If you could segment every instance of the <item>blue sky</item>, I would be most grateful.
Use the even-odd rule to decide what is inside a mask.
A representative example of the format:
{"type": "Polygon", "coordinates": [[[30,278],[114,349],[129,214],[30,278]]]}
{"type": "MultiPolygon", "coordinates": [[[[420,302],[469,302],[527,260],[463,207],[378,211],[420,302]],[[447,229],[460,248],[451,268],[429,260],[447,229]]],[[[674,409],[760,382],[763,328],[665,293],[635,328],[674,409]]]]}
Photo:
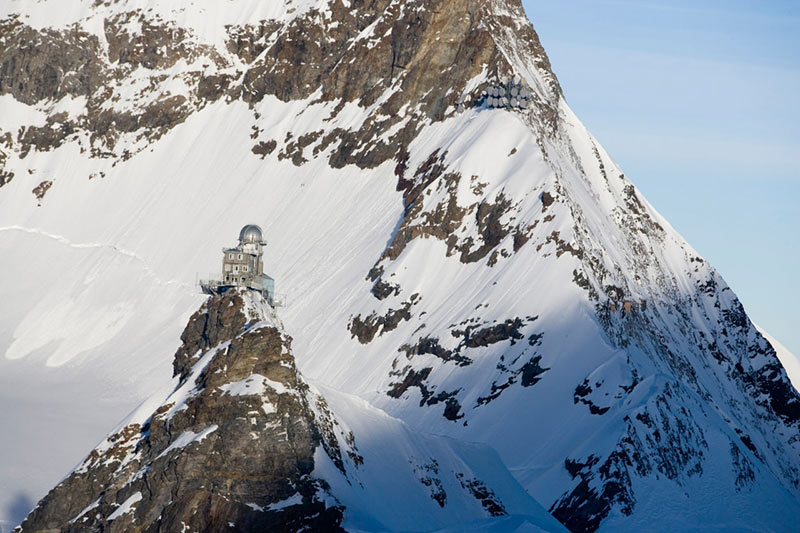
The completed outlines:
{"type": "Polygon", "coordinates": [[[654,206],[719,271],[740,298],[752,319],[800,357],[800,78],[800,2],[780,0],[758,1],[728,0],[522,0],[545,48],[571,107],[654,206]]]}

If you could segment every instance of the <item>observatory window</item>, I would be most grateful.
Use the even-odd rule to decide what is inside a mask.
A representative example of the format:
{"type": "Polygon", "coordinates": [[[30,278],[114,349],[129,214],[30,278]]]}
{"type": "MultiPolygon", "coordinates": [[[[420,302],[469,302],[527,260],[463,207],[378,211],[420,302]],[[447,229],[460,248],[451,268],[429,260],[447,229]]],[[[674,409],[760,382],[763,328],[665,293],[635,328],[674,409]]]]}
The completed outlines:
{"type": "Polygon", "coordinates": [[[242,254],[238,254],[238,259],[241,260],[243,259],[243,255],[242,254]]]}
{"type": "Polygon", "coordinates": [[[238,272],[239,271],[239,267],[238,265],[234,265],[233,270],[234,272],[238,272]]]}
{"type": "Polygon", "coordinates": [[[243,272],[247,272],[248,271],[248,267],[246,266],[242,266],[242,270],[243,272]]]}
{"type": "Polygon", "coordinates": [[[231,261],[234,257],[234,255],[233,254],[229,254],[229,259],[231,259],[231,261]]]}

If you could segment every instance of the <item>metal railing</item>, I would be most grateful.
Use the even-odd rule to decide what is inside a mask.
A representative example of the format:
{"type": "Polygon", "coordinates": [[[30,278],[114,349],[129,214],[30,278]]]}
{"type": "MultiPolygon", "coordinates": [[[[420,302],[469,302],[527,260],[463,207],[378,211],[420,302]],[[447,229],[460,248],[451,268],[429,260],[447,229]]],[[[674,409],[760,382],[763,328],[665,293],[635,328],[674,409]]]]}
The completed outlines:
{"type": "MultiPolygon", "coordinates": [[[[198,279],[197,284],[202,290],[215,291],[222,287],[229,287],[238,286],[234,283],[226,282],[216,279],[198,279]]],[[[270,304],[274,307],[286,307],[288,299],[286,293],[275,293],[270,304]]],[[[266,289],[261,292],[266,297],[268,297],[266,289]]]]}

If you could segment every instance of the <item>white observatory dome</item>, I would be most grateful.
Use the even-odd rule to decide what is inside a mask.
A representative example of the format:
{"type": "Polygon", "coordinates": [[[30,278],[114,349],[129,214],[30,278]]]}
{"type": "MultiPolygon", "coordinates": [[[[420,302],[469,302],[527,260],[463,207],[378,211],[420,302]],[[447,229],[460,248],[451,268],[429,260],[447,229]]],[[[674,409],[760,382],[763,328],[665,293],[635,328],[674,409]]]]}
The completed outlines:
{"type": "Polygon", "coordinates": [[[244,244],[253,243],[259,244],[263,242],[263,237],[261,228],[257,225],[250,224],[243,227],[240,232],[239,239],[240,243],[244,244]]]}

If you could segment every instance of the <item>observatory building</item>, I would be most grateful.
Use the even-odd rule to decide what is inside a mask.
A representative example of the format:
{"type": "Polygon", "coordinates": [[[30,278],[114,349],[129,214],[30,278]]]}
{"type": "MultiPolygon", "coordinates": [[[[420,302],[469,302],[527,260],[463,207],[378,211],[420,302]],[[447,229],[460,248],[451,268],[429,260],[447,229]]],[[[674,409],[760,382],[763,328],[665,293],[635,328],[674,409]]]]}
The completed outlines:
{"type": "Polygon", "coordinates": [[[256,225],[245,225],[239,233],[239,244],[232,248],[223,248],[222,274],[220,280],[200,280],[200,286],[205,294],[220,294],[234,287],[242,287],[261,292],[271,305],[275,306],[275,288],[274,279],[263,273],[263,263],[262,259],[263,249],[265,245],[261,228],[256,225]]]}

